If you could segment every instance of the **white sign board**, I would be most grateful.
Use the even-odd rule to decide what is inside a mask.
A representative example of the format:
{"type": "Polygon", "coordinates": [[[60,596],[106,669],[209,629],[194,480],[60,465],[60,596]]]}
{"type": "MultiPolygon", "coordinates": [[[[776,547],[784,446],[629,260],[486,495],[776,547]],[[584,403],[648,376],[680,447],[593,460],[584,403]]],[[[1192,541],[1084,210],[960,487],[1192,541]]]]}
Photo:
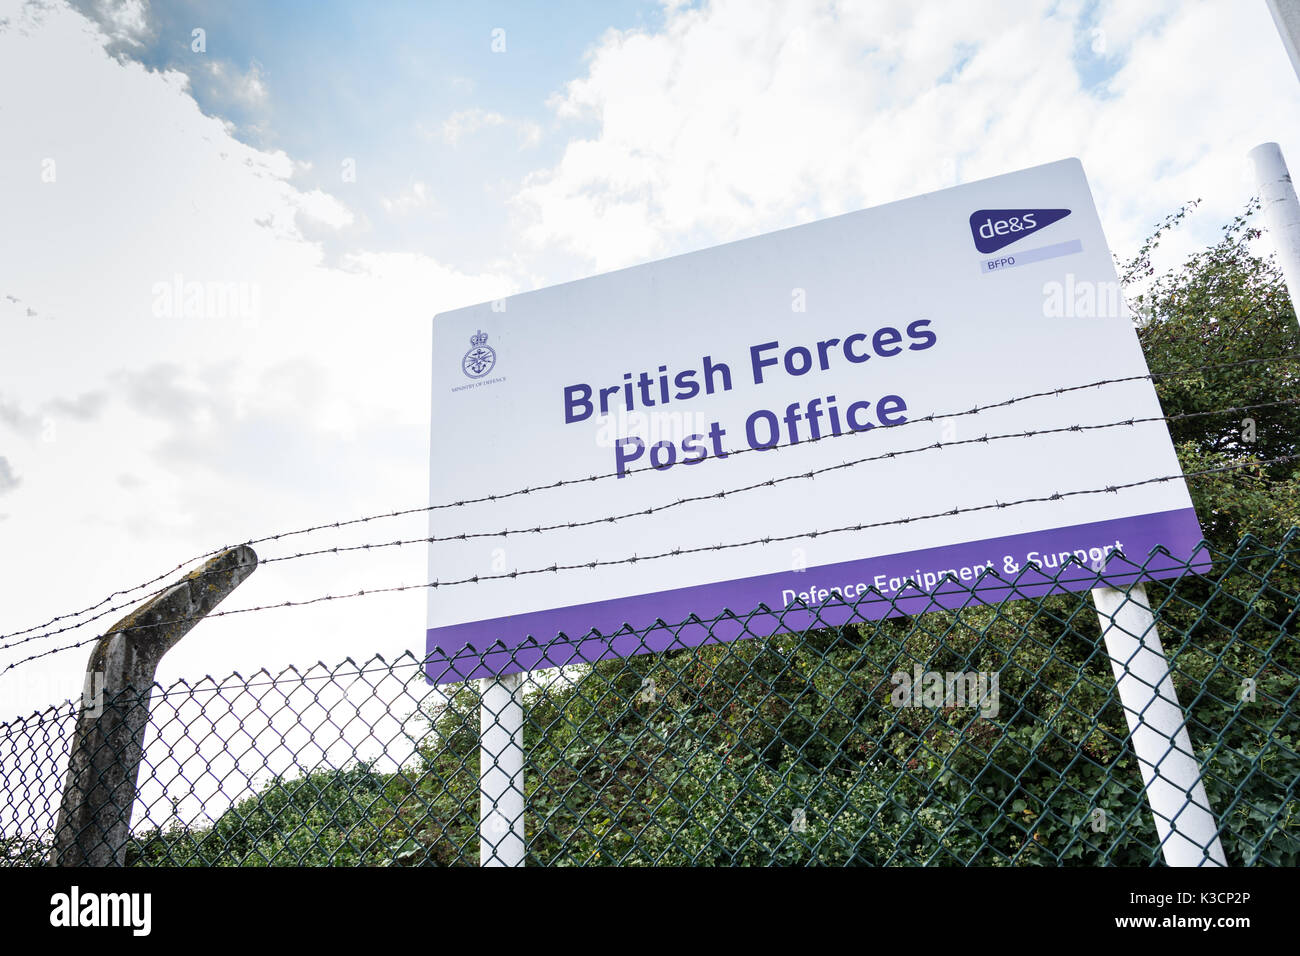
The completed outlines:
{"type": "Polygon", "coordinates": [[[1095,586],[1098,568],[1113,582],[1134,580],[1133,563],[1160,577],[1191,556],[1202,536],[1183,480],[1179,466],[1131,323],[1081,164],[1068,160],[436,316],[433,333],[430,581],[427,641],[430,679],[443,682],[855,620],[1095,586]],[[1147,558],[1158,544],[1175,556],[1147,558]]]}

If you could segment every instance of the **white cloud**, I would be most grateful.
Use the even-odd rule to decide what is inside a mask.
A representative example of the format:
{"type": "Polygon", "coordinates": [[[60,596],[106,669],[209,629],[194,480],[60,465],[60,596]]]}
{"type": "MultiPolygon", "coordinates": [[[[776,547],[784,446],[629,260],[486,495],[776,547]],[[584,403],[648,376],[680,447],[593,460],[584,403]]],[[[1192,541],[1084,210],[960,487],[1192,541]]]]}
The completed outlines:
{"type": "Polygon", "coordinates": [[[109,36],[114,40],[133,46],[140,46],[151,33],[147,22],[148,6],[146,0],[95,0],[93,7],[99,21],[109,36]]]}
{"type": "Polygon", "coordinates": [[[454,112],[442,123],[440,134],[443,140],[453,146],[458,145],[468,136],[481,130],[502,127],[512,128],[517,134],[521,150],[537,146],[540,141],[542,131],[540,126],[535,122],[510,118],[494,111],[473,108],[454,112]]]}
{"type": "Polygon", "coordinates": [[[20,479],[16,474],[6,457],[0,455],[0,495],[10,492],[17,488],[20,483],[20,479]]]}
{"type": "Polygon", "coordinates": [[[506,124],[506,118],[500,113],[475,108],[454,112],[443,122],[441,132],[443,139],[451,145],[456,145],[467,134],[486,128],[500,126],[506,124]]]}
{"type": "Polygon", "coordinates": [[[594,122],[597,133],[570,142],[560,162],[531,176],[514,199],[520,228],[537,249],[562,246],[600,270],[747,235],[1069,156],[1083,158],[1113,243],[1121,251],[1132,248],[1147,227],[1189,197],[1206,195],[1208,213],[1225,219],[1241,207],[1250,191],[1240,176],[1246,150],[1261,140],[1291,137],[1300,96],[1265,9],[1220,2],[1150,5],[1111,3],[1099,10],[1095,28],[1084,3],[829,4],[808,0],[758,8],[735,0],[720,0],[704,8],[670,9],[662,32],[610,31],[593,51],[585,74],[569,83],[551,103],[558,118],[594,122]],[[1102,91],[1086,90],[1076,57],[1089,55],[1093,28],[1107,38],[1099,66],[1122,66],[1102,91]]]}
{"type": "Polygon", "coordinates": [[[214,92],[227,102],[233,102],[248,107],[255,107],[264,105],[268,97],[268,90],[265,81],[262,67],[256,63],[251,64],[248,70],[242,72],[220,60],[212,59],[207,62],[208,72],[214,87],[214,92]]]}
{"type": "Polygon", "coordinates": [[[430,200],[430,195],[427,185],[418,181],[413,183],[409,189],[394,197],[382,197],[381,203],[386,211],[393,213],[404,213],[427,205],[430,200]]]}
{"type": "Polygon", "coordinates": [[[292,198],[298,212],[306,218],[334,229],[340,229],[352,223],[355,217],[347,206],[336,198],[316,188],[308,192],[297,191],[292,198]]]}
{"type": "MultiPolygon", "coordinates": [[[[325,191],[296,189],[292,177],[303,168],[285,153],[256,150],[232,138],[230,125],[200,112],[181,73],[155,72],[105,54],[106,35],[69,9],[53,5],[36,16],[0,0],[0,18],[12,16],[16,28],[0,31],[0,105],[8,147],[0,152],[0,244],[5,262],[0,311],[5,339],[0,348],[0,441],[22,484],[7,481],[5,539],[22,545],[0,549],[0,576],[25,585],[7,592],[2,631],[27,626],[163,571],[184,557],[273,530],[420,504],[426,497],[431,318],[437,311],[508,294],[513,284],[496,275],[469,275],[420,255],[355,251],[330,268],[319,244],[308,239],[307,220],[338,229],[352,220],[350,207],[325,191]],[[192,310],[184,304],[190,286],[209,293],[232,288],[250,293],[244,300],[199,296],[192,310]],[[53,160],[54,181],[42,181],[45,159],[53,160]],[[179,282],[181,303],[161,301],[179,282]]],[[[214,620],[168,656],[162,677],[422,647],[424,600],[418,591],[392,600],[363,601],[282,617],[266,614],[214,620]]],[[[425,554],[409,547],[354,561],[306,561],[267,566],[241,588],[240,602],[264,603],[423,578],[425,554]]],[[[0,683],[0,695],[11,713],[46,705],[52,697],[42,675],[76,674],[82,661],[73,652],[22,668],[0,683]]],[[[384,526],[383,534],[428,534],[419,516],[384,526]]]]}

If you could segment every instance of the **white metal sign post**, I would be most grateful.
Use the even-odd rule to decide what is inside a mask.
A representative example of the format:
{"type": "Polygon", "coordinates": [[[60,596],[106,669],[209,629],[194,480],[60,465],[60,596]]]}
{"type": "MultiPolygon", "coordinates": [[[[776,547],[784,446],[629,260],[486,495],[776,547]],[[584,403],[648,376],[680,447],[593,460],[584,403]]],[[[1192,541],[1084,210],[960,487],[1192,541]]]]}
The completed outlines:
{"type": "MultiPolygon", "coordinates": [[[[435,684],[483,680],[482,817],[484,862],[519,863],[523,860],[522,710],[511,674],[876,617],[1095,588],[1125,587],[1210,566],[1197,547],[1203,539],[1080,163],[1064,161],[440,315],[434,326],[430,501],[466,505],[431,509],[429,580],[467,585],[430,588],[426,667],[435,684]]],[[[1158,769],[1147,786],[1154,813],[1193,841],[1214,829],[1177,706],[1150,674],[1167,667],[1151,627],[1137,630],[1143,651],[1133,662],[1123,634],[1132,604],[1106,632],[1123,699],[1140,753],[1158,769]],[[1186,758],[1154,752],[1164,730],[1186,758]]],[[[1101,590],[1099,612],[1117,602],[1101,590]]]]}
{"type": "Polygon", "coordinates": [[[525,803],[523,762],[524,754],[524,721],[522,703],[522,674],[517,673],[480,680],[480,864],[486,866],[524,866],[526,841],[524,829],[525,803]]]}
{"type": "Polygon", "coordinates": [[[1094,589],[1092,594],[1149,803],[1166,863],[1170,866],[1226,866],[1217,825],[1202,782],[1201,769],[1190,740],[1183,708],[1179,705],[1168,664],[1144,588],[1134,584],[1127,594],[1115,588],[1094,589]]]}

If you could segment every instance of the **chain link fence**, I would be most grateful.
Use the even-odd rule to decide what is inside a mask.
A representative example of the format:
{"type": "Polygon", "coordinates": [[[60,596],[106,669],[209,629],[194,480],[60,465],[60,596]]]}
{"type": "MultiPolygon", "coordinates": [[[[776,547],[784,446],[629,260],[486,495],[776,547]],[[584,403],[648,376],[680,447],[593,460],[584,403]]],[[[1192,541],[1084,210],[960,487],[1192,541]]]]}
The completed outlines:
{"type": "MultiPolygon", "coordinates": [[[[526,860],[529,865],[1158,865],[1162,849],[1116,688],[1116,673],[1088,590],[867,620],[859,603],[884,599],[870,591],[855,601],[849,622],[783,634],[752,633],[743,614],[618,634],[621,654],[629,641],[656,641],[690,623],[747,637],[644,656],[575,662],[567,655],[522,683],[526,860]]],[[[102,702],[103,708],[150,708],[125,863],[143,865],[477,865],[480,839],[480,682],[431,686],[416,655],[153,687],[149,696],[102,702]]],[[[1293,529],[1278,545],[1247,538],[1231,553],[1209,552],[1214,569],[1145,584],[1228,864],[1293,866],[1300,862],[1296,693],[1300,653],[1293,633],[1300,613],[1300,535],[1293,529]]],[[[0,724],[0,858],[6,866],[55,862],[59,808],[80,702],[0,724]]],[[[1089,573],[1072,560],[1053,573],[1089,573]]],[[[86,844],[102,838],[91,832],[70,835],[86,844]]]]}

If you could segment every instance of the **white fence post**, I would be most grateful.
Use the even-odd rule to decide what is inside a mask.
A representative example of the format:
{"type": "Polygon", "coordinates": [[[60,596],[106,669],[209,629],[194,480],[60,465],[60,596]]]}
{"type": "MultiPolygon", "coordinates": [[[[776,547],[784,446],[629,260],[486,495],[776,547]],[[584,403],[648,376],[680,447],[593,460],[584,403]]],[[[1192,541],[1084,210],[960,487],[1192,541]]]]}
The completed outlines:
{"type": "Polygon", "coordinates": [[[1107,586],[1091,591],[1149,803],[1167,866],[1227,866],[1216,823],[1201,777],[1201,771],[1187,731],[1185,714],[1177,699],[1168,664],[1143,585],[1135,583],[1127,593],[1107,586]]]}
{"type": "Polygon", "coordinates": [[[1261,209],[1269,238],[1277,255],[1278,260],[1295,313],[1300,319],[1300,216],[1300,204],[1284,158],[1277,143],[1264,143],[1251,150],[1249,154],[1253,162],[1260,191],[1261,209]]]}
{"type": "Polygon", "coordinates": [[[481,866],[523,866],[525,860],[523,740],[522,673],[480,680],[480,823],[479,838],[481,866]]]}
{"type": "Polygon", "coordinates": [[[1273,17],[1274,21],[1297,76],[1300,77],[1300,3],[1295,0],[1267,0],[1267,4],[1273,17]]]}

